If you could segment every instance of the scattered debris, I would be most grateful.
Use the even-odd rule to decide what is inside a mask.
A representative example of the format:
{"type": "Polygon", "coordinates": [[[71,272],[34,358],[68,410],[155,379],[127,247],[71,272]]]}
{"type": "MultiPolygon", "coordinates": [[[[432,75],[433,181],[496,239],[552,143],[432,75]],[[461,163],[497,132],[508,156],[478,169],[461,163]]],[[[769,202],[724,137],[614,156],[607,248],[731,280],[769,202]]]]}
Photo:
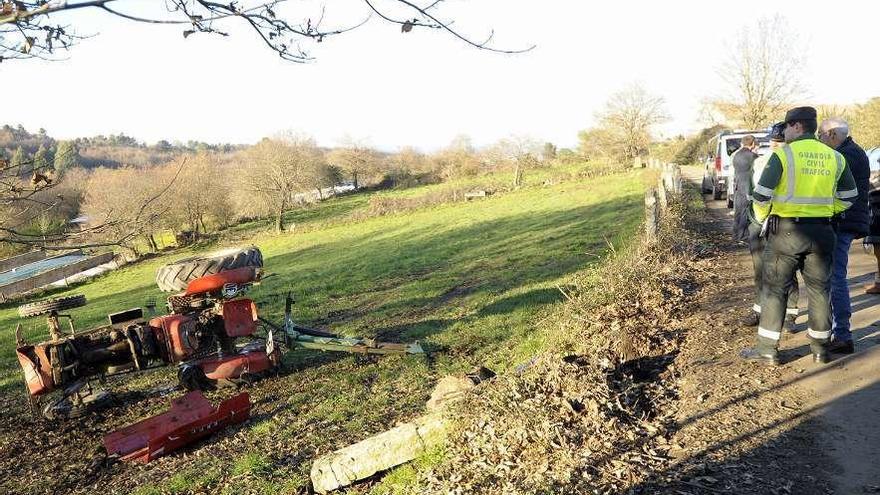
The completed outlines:
{"type": "Polygon", "coordinates": [[[442,410],[445,406],[452,402],[463,398],[466,393],[471,390],[479,384],[495,376],[495,373],[481,366],[465,376],[447,376],[439,380],[437,384],[434,388],[425,408],[430,412],[434,412],[442,410]]]}

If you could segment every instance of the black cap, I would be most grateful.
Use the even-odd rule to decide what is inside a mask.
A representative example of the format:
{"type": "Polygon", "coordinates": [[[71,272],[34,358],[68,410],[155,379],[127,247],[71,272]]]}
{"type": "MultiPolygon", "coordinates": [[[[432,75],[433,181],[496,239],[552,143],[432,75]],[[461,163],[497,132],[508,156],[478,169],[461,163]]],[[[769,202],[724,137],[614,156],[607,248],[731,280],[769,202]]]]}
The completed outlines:
{"type": "Polygon", "coordinates": [[[785,142],[784,131],[786,126],[786,122],[779,122],[772,125],[768,135],[768,138],[772,141],[781,142],[785,142]]]}
{"type": "Polygon", "coordinates": [[[797,107],[790,110],[786,113],[785,120],[786,123],[797,121],[802,121],[817,120],[817,112],[815,108],[806,106],[804,107],[797,107]]]}

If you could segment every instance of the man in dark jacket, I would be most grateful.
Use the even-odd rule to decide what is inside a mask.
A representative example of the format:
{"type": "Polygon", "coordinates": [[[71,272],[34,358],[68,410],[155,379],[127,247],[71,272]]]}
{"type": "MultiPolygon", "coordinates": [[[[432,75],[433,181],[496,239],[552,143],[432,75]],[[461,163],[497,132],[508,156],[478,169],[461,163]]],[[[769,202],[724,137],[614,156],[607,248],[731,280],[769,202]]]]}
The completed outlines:
{"type": "Polygon", "coordinates": [[[734,168],[733,193],[734,216],[733,225],[733,241],[747,241],[749,237],[749,219],[748,215],[751,208],[750,187],[752,179],[754,161],[758,156],[755,152],[757,144],[753,135],[744,135],[741,141],[741,146],[732,156],[732,163],[734,168]]]}
{"type": "MultiPolygon", "coordinates": [[[[878,270],[875,274],[873,281],[865,285],[865,292],[868,294],[880,294],[880,171],[876,170],[872,170],[870,180],[870,189],[868,195],[868,199],[870,214],[870,221],[869,232],[865,239],[866,248],[870,249],[869,246],[873,246],[873,252],[874,256],[877,261],[878,270]]],[[[876,153],[869,153],[869,167],[872,160],[879,165],[878,157],[876,153]]],[[[880,149],[876,149],[873,151],[880,151],[880,149]]]]}
{"type": "Polygon", "coordinates": [[[851,307],[847,277],[848,254],[852,240],[865,237],[869,232],[869,213],[868,200],[870,169],[867,154],[849,135],[849,125],[841,118],[831,118],[823,121],[818,130],[818,137],[825,144],[843,155],[855,180],[858,191],[858,198],[854,199],[852,206],[836,218],[836,233],[837,241],[833,255],[831,281],[832,335],[828,351],[846,354],[854,353],[854,345],[850,329],[851,307]]]}

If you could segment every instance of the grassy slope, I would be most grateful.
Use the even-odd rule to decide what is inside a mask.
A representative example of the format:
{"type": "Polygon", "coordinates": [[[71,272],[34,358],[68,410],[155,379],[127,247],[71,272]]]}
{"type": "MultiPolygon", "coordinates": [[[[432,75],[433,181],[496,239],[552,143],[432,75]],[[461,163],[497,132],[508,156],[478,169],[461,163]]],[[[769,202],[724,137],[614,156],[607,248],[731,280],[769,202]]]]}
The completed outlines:
{"type": "MultiPolygon", "coordinates": [[[[439,350],[432,368],[414,358],[390,358],[364,363],[357,358],[297,351],[288,358],[288,368],[297,372],[273,381],[265,380],[251,391],[254,397],[265,395],[279,403],[255,409],[255,417],[237,458],[195,461],[196,469],[188,461],[168,460],[183,472],[170,479],[161,466],[144,473],[145,493],[158,483],[168,491],[176,483],[188,490],[234,477],[235,482],[292,492],[304,482],[311,457],[303,452],[325,451],[390,426],[391,422],[419,413],[436,376],[480,364],[501,371],[522,361],[543,344],[535,329],[545,311],[561,299],[555,284],[564,283],[567,275],[599,259],[608,241],[624,242],[640,220],[641,185],[638,175],[626,174],[592,180],[529,188],[476,202],[451,204],[306,232],[273,236],[263,234],[251,240],[263,250],[267,272],[274,273],[250,294],[259,303],[263,316],[280,317],[284,293],[290,289],[297,297],[296,313],[299,320],[351,335],[376,336],[392,340],[421,340],[426,347],[439,350]],[[285,438],[294,453],[284,456],[264,442],[285,438]],[[290,464],[291,455],[296,459],[285,471],[286,484],[276,485],[279,463],[290,464]],[[206,465],[218,474],[207,480],[187,473],[203,472],[206,465]],[[318,425],[330,428],[317,439],[305,433],[318,425]]],[[[80,326],[98,323],[111,311],[141,305],[148,296],[163,300],[152,281],[157,266],[192,253],[180,252],[131,266],[69,292],[86,294],[91,304],[75,312],[80,326]]],[[[17,319],[13,308],[0,310],[0,386],[8,393],[19,393],[20,376],[14,359],[12,330],[17,319]]],[[[329,201],[319,206],[335,212],[301,212],[323,221],[364,206],[364,199],[354,196],[329,201]]],[[[39,321],[28,323],[27,333],[31,338],[43,331],[39,321]]],[[[214,459],[208,446],[205,455],[214,459]]]]}

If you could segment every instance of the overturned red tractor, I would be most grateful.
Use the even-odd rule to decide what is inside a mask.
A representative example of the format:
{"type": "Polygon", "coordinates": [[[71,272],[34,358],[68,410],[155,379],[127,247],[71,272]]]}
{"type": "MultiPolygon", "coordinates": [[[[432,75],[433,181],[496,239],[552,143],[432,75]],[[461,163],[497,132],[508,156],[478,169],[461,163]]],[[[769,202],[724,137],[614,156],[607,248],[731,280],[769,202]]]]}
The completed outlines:
{"type": "MultiPolygon", "coordinates": [[[[220,382],[247,380],[278,366],[283,351],[294,347],[373,354],[423,354],[420,344],[398,344],[377,342],[369,339],[347,338],[295,324],[291,316],[292,299],[287,295],[284,320],[280,325],[259,317],[255,301],[241,296],[262,276],[262,256],[256,247],[221,251],[208,256],[188,259],[160,268],[156,281],[163,290],[184,290],[167,299],[168,314],[145,319],[142,307],[108,315],[108,325],[85,331],[76,331],[71,316],[59,312],[86,305],[85,296],[70,296],[31,303],[19,307],[21,317],[46,315],[50,339],[30,346],[21,338],[21,324],[16,331],[18,359],[23,369],[28,393],[32,399],[48,396],[52,397],[42,408],[43,415],[49,418],[77,415],[110,396],[105,391],[95,391],[92,382],[110,376],[172,365],[178,366],[178,380],[188,390],[213,388],[220,382]],[[69,333],[62,331],[61,319],[68,319],[69,333]]],[[[154,305],[147,304],[147,309],[152,312],[154,305]]]]}

